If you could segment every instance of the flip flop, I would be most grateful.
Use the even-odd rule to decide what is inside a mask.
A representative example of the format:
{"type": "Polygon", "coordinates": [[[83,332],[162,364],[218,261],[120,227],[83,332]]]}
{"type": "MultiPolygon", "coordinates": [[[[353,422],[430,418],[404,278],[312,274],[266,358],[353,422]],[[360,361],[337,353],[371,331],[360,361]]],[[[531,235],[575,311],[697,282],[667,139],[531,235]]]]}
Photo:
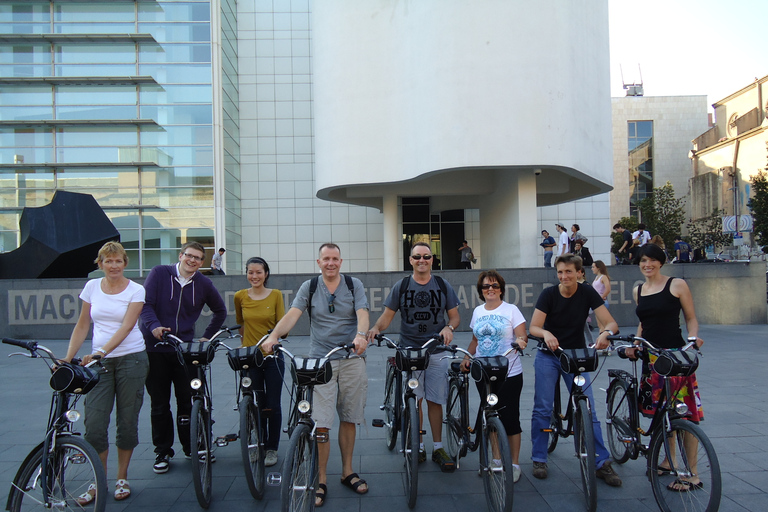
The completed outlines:
{"type": "Polygon", "coordinates": [[[702,489],[704,486],[703,482],[695,483],[678,478],[667,486],[667,490],[674,492],[690,492],[695,490],[702,489]],[[681,487],[674,487],[679,486],[681,487]]]}
{"type": "Polygon", "coordinates": [[[672,471],[670,467],[657,466],[657,473],[659,476],[668,475],[672,474],[672,471]]]}
{"type": "Polygon", "coordinates": [[[127,499],[131,494],[131,490],[128,481],[124,479],[120,479],[116,481],[116,488],[114,493],[114,497],[116,501],[121,501],[127,499]]]}
{"type": "Polygon", "coordinates": [[[368,492],[367,483],[365,480],[361,479],[357,473],[352,473],[345,478],[341,480],[341,484],[353,490],[357,494],[365,494],[368,492]],[[361,485],[366,485],[366,489],[364,490],[359,489],[361,485]],[[356,478],[357,480],[354,482],[351,481],[356,478]]]}
{"type": "Polygon", "coordinates": [[[316,501],[315,504],[315,509],[323,506],[326,498],[327,492],[327,488],[326,484],[319,483],[318,487],[320,488],[316,491],[315,496],[316,501]],[[318,505],[317,500],[321,500],[318,505]]]}
{"type": "Polygon", "coordinates": [[[79,496],[76,500],[77,504],[81,506],[87,505],[91,503],[95,500],[96,494],[96,484],[92,482],[88,487],[87,491],[79,496]]]}

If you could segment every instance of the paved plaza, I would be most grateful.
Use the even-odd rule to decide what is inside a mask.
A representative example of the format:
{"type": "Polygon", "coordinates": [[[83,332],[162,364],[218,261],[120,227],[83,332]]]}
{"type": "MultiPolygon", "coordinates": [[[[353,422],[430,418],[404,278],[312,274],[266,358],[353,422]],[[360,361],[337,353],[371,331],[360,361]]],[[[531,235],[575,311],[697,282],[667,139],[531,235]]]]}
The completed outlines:
{"type": "MultiPolygon", "coordinates": [[[[762,386],[768,361],[768,329],[764,326],[716,326],[704,326],[699,333],[706,343],[698,374],[706,418],[702,425],[716,447],[723,475],[723,497],[720,511],[768,511],[768,443],[763,436],[768,429],[768,404],[762,386]]],[[[368,350],[369,389],[365,424],[359,428],[354,467],[370,484],[370,492],[360,498],[340,484],[340,458],[334,434],[329,469],[328,496],[324,509],[338,511],[406,510],[402,456],[386,449],[383,430],[371,427],[371,419],[382,417],[378,409],[383,393],[384,363],[391,350],[373,347],[368,350]]],[[[43,438],[50,400],[49,373],[41,361],[6,356],[16,349],[0,344],[0,411],[0,500],[5,501],[15,471],[29,450],[43,438]]],[[[532,511],[584,511],[579,474],[570,438],[559,443],[549,462],[550,475],[547,480],[535,480],[531,475],[529,430],[533,395],[533,356],[523,360],[525,382],[521,402],[523,425],[522,463],[523,475],[515,488],[514,509],[532,511]]],[[[149,398],[146,394],[140,422],[140,445],[136,448],[129,473],[133,495],[125,502],[108,501],[108,512],[187,511],[198,509],[191,480],[190,463],[181,457],[173,460],[169,473],[156,476],[151,469],[154,458],[149,422],[149,398]]],[[[431,460],[420,466],[417,511],[465,512],[487,510],[481,480],[477,477],[478,455],[476,451],[461,460],[461,467],[453,474],[443,474],[431,460]]],[[[211,511],[279,511],[279,487],[267,487],[264,501],[255,501],[247,490],[238,443],[216,449],[211,511]]],[[[644,459],[614,465],[624,482],[621,488],[611,488],[598,479],[598,510],[630,512],[658,510],[645,474],[645,463],[644,459]]],[[[222,352],[213,363],[214,435],[237,432],[238,417],[233,408],[235,401],[235,380],[222,352]]],[[[598,415],[604,418],[608,368],[627,368],[629,363],[612,355],[594,377],[598,415]]],[[[305,353],[308,337],[293,337],[286,346],[296,354],[305,353]]],[[[110,456],[109,487],[114,488],[116,455],[114,447],[110,456]]],[[[67,345],[63,340],[43,343],[58,354],[64,354],[67,345]]],[[[458,343],[466,348],[471,334],[457,333],[458,343]]],[[[280,451],[280,464],[288,442],[284,433],[280,451]]],[[[470,401],[476,406],[478,397],[473,392],[470,401]]],[[[282,392],[285,412],[288,391],[282,392]]],[[[426,447],[431,454],[431,439],[427,436],[426,447]]],[[[624,327],[622,333],[634,332],[634,327],[624,327]]]]}

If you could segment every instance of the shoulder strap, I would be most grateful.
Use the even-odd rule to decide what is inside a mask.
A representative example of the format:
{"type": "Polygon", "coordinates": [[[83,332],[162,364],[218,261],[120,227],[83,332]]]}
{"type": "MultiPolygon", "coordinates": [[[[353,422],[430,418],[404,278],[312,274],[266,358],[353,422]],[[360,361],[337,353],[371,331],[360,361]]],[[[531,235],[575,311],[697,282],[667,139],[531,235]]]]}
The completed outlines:
{"type": "Polygon", "coordinates": [[[345,281],[348,288],[352,296],[353,301],[353,311],[356,311],[355,304],[355,300],[354,283],[351,276],[344,274],[345,281]]]}
{"type": "Polygon", "coordinates": [[[398,307],[402,309],[404,306],[403,299],[408,288],[410,283],[410,275],[405,277],[401,280],[399,290],[398,307]]]}
{"type": "Polygon", "coordinates": [[[445,282],[441,276],[435,275],[433,276],[439,287],[441,291],[447,300],[447,288],[445,282]]]}

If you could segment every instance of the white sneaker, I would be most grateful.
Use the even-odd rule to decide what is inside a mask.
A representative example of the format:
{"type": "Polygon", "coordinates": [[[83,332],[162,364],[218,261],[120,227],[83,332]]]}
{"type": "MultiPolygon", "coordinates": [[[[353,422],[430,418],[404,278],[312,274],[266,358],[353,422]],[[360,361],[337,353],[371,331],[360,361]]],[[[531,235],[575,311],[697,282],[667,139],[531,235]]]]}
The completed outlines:
{"type": "Polygon", "coordinates": [[[278,461],[278,455],[276,451],[274,450],[267,450],[265,458],[265,466],[269,467],[272,466],[276,465],[278,461]]]}
{"type": "Polygon", "coordinates": [[[514,466],[513,464],[513,470],[512,468],[513,476],[513,482],[516,483],[518,482],[521,476],[521,468],[518,466],[514,466]]]}

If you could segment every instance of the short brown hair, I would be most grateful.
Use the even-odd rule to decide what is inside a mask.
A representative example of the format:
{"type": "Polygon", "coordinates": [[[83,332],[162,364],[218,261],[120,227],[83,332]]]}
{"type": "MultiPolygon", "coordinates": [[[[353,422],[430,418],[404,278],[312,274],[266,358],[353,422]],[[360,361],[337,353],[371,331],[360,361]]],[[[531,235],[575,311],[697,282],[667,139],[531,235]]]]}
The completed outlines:
{"type": "Polygon", "coordinates": [[[319,256],[323,248],[327,248],[334,249],[338,250],[341,256],[341,252],[340,248],[337,244],[328,242],[324,243],[319,247],[318,252],[318,256],[319,256]]]}
{"type": "Polygon", "coordinates": [[[419,246],[421,246],[425,247],[430,250],[430,254],[432,251],[430,245],[425,242],[417,242],[412,245],[410,253],[412,254],[413,253],[413,249],[419,246]]]}
{"type": "Polygon", "coordinates": [[[101,263],[107,256],[114,255],[118,255],[122,257],[127,267],[129,259],[127,253],[124,248],[119,242],[113,241],[109,241],[102,246],[99,251],[97,257],[94,261],[97,265],[101,265],[101,263]]]}
{"type": "Polygon", "coordinates": [[[581,257],[577,255],[571,253],[567,253],[557,257],[555,261],[555,269],[559,263],[568,264],[573,264],[576,271],[578,272],[583,269],[583,261],[581,257]]]}
{"type": "Polygon", "coordinates": [[[182,245],[180,252],[182,254],[184,254],[188,248],[191,248],[200,251],[205,257],[205,250],[204,246],[200,243],[195,241],[191,241],[182,245]]]}
{"type": "Polygon", "coordinates": [[[482,293],[482,288],[483,282],[486,278],[490,281],[498,282],[501,287],[500,292],[501,299],[504,300],[505,292],[505,281],[503,277],[495,270],[489,270],[481,272],[478,278],[477,285],[477,290],[479,297],[482,302],[485,302],[485,299],[482,293]]]}

